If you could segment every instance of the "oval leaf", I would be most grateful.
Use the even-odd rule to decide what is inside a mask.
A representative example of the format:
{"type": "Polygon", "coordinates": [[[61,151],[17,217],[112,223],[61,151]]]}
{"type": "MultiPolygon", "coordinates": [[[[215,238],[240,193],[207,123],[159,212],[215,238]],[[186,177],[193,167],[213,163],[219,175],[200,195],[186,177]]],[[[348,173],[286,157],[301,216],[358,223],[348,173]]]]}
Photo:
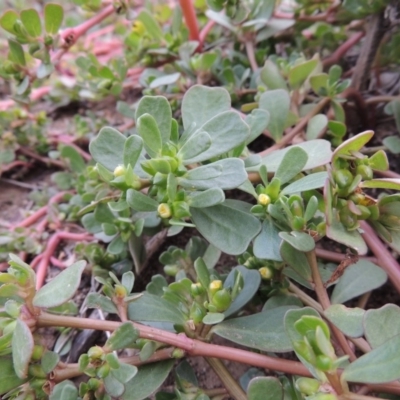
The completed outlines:
{"type": "Polygon", "coordinates": [[[15,372],[18,377],[22,379],[27,378],[28,371],[28,367],[30,362],[33,351],[34,346],[34,342],[31,331],[25,322],[19,319],[17,319],[12,340],[12,353],[14,368],[15,372]]]}
{"type": "Polygon", "coordinates": [[[307,252],[313,250],[315,247],[315,242],[313,238],[308,234],[304,232],[293,231],[291,232],[280,232],[279,235],[282,239],[296,249],[302,252],[307,252]]]}
{"type": "Polygon", "coordinates": [[[330,321],[338,328],[347,336],[355,338],[360,337],[364,334],[363,321],[365,310],[357,307],[355,308],[348,308],[340,304],[334,304],[325,310],[324,314],[326,318],[330,321]]]}
{"type": "Polygon", "coordinates": [[[44,12],[45,28],[46,32],[50,35],[54,35],[58,33],[59,28],[60,28],[63,20],[64,14],[64,10],[59,4],[49,3],[45,7],[44,12]]]}
{"type": "Polygon", "coordinates": [[[249,400],[283,400],[283,388],[281,384],[277,378],[273,377],[256,377],[250,381],[247,390],[247,395],[249,400]]]}
{"type": "Polygon", "coordinates": [[[81,260],[73,264],[56,276],[53,280],[48,283],[37,292],[33,300],[33,304],[37,307],[47,308],[61,305],[71,299],[74,295],[79,286],[81,280],[81,276],[86,265],[86,261],[81,260]]]}

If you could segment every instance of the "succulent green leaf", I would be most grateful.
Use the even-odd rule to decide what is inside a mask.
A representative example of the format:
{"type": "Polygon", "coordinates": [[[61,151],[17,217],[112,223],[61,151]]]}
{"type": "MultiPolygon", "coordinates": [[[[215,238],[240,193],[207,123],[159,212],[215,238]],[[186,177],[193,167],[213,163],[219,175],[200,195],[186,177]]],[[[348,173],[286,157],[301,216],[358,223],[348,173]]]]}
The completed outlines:
{"type": "MultiPolygon", "coordinates": [[[[294,145],[304,150],[308,156],[308,160],[304,168],[304,170],[312,169],[326,164],[330,162],[332,157],[331,144],[329,141],[322,139],[317,139],[294,145]]],[[[285,155],[293,146],[286,147],[288,148],[275,151],[267,155],[262,158],[262,164],[267,167],[269,173],[276,172],[282,161],[285,155]]],[[[253,172],[258,172],[259,165],[254,167],[247,168],[248,171],[253,172]]]]}
{"type": "Polygon", "coordinates": [[[260,273],[256,270],[250,270],[242,266],[238,266],[233,268],[226,279],[224,283],[224,288],[233,288],[237,272],[240,272],[243,280],[243,286],[238,294],[235,298],[230,306],[224,313],[225,317],[229,317],[234,314],[247,304],[254,296],[256,292],[257,292],[261,282],[261,278],[260,273]]]}
{"type": "Polygon", "coordinates": [[[48,374],[55,369],[60,360],[60,355],[52,351],[47,350],[49,351],[45,351],[42,357],[41,362],[42,367],[45,373],[48,374]]]}
{"type": "Polygon", "coordinates": [[[243,253],[247,248],[251,241],[261,229],[261,225],[258,219],[253,216],[248,212],[244,211],[240,208],[240,202],[230,200],[218,205],[202,209],[191,208],[192,219],[200,233],[211,243],[216,247],[229,254],[236,255],[243,253]],[[236,228],[240,225],[240,229],[236,228]]]}
{"type": "Polygon", "coordinates": [[[259,109],[255,109],[250,114],[246,116],[245,121],[250,127],[250,134],[246,140],[246,146],[258,137],[267,129],[270,119],[270,115],[268,111],[259,109]]]}
{"type": "Polygon", "coordinates": [[[103,380],[104,384],[104,387],[106,391],[111,397],[112,398],[120,398],[123,394],[125,392],[125,388],[124,384],[119,381],[119,380],[115,378],[113,374],[109,373],[103,380]]]}
{"type": "Polygon", "coordinates": [[[297,296],[288,294],[284,294],[280,295],[275,295],[269,298],[264,305],[262,309],[262,311],[267,311],[276,308],[284,306],[296,306],[300,308],[303,307],[303,303],[301,301],[297,296]]]}
{"type": "Polygon", "coordinates": [[[289,244],[294,248],[301,252],[307,252],[313,250],[315,247],[315,242],[313,238],[308,234],[304,232],[294,231],[290,232],[280,232],[279,237],[289,244]]]}
{"type": "Polygon", "coordinates": [[[182,103],[182,115],[183,125],[186,131],[194,126],[196,130],[202,127],[207,122],[219,114],[230,110],[231,104],[231,99],[228,91],[223,88],[209,87],[198,85],[194,85],[184,95],[182,103]]]}
{"type": "Polygon", "coordinates": [[[268,126],[268,130],[270,131],[271,135],[275,141],[279,141],[282,137],[283,133],[289,113],[290,107],[290,99],[289,95],[287,91],[282,89],[277,89],[275,90],[269,90],[265,92],[260,96],[259,107],[261,109],[268,111],[270,115],[270,120],[268,126]]]}
{"type": "Polygon", "coordinates": [[[295,66],[290,69],[288,76],[288,81],[290,85],[293,89],[298,89],[306,81],[309,76],[318,65],[318,59],[313,59],[304,62],[295,66]]]}
{"type": "Polygon", "coordinates": [[[149,84],[150,89],[154,89],[162,86],[169,85],[170,85],[176,82],[180,78],[181,74],[180,72],[175,72],[177,73],[167,74],[163,75],[155,78],[155,79],[151,81],[150,86],[149,84]]]}
{"type": "Polygon", "coordinates": [[[308,175],[293,182],[284,188],[281,192],[282,195],[288,195],[310,190],[324,187],[328,175],[326,171],[322,171],[308,175]]]}
{"type": "Polygon", "coordinates": [[[126,199],[129,206],[133,209],[137,211],[142,211],[147,212],[156,211],[158,206],[158,202],[141,192],[133,189],[128,189],[126,199]]]}
{"type": "Polygon", "coordinates": [[[34,343],[33,337],[29,327],[25,322],[20,319],[17,319],[12,340],[12,354],[14,367],[16,375],[21,379],[25,379],[28,375],[28,369],[32,354],[33,353],[34,343]]]}
{"type": "Polygon", "coordinates": [[[140,116],[137,120],[137,129],[139,133],[143,140],[145,149],[151,158],[155,158],[161,155],[162,144],[162,140],[160,131],[158,127],[157,122],[153,116],[147,113],[140,116]]]}
{"type": "Polygon", "coordinates": [[[288,182],[292,179],[298,174],[302,171],[307,163],[308,157],[307,153],[299,147],[291,147],[288,151],[284,156],[275,174],[275,178],[279,179],[282,185],[288,182]]]}
{"type": "Polygon", "coordinates": [[[46,32],[50,35],[54,35],[57,34],[61,26],[64,16],[64,11],[62,7],[58,4],[50,3],[46,3],[44,11],[44,23],[46,32]]]}
{"type": "Polygon", "coordinates": [[[225,158],[227,159],[220,160],[213,163],[189,170],[185,175],[178,179],[179,185],[185,188],[193,190],[193,189],[204,190],[215,188],[219,188],[224,190],[238,188],[247,178],[247,174],[245,170],[243,160],[236,158],[225,158]]]}
{"type": "Polygon", "coordinates": [[[370,157],[368,161],[368,165],[374,170],[381,171],[385,171],[389,169],[389,164],[388,159],[386,154],[384,150],[379,150],[370,157]]]}
{"type": "Polygon", "coordinates": [[[248,386],[247,391],[247,398],[250,400],[283,400],[283,388],[281,384],[277,378],[273,377],[256,377],[251,380],[248,386]]]}
{"type": "Polygon", "coordinates": [[[84,171],[86,166],[84,161],[83,158],[74,147],[70,146],[63,146],[60,153],[62,157],[68,159],[71,170],[75,172],[79,173],[84,171]]]}
{"type": "Polygon", "coordinates": [[[212,143],[211,137],[208,133],[203,131],[200,131],[190,137],[183,145],[179,151],[177,155],[183,160],[183,165],[191,164],[195,158],[201,154],[209,149],[212,143]]]}
{"type": "Polygon", "coordinates": [[[245,142],[250,134],[250,127],[245,123],[237,112],[229,110],[219,114],[214,117],[201,126],[199,130],[207,132],[211,139],[211,144],[208,149],[197,156],[190,159],[191,163],[200,162],[214,158],[231,150],[245,142]]]}
{"type": "Polygon", "coordinates": [[[381,179],[374,179],[362,182],[361,182],[359,186],[363,188],[378,188],[383,189],[400,190],[400,179],[383,178],[381,179]]]}
{"type": "Polygon", "coordinates": [[[73,264],[59,274],[52,280],[40,289],[36,294],[33,300],[33,304],[37,307],[48,308],[58,306],[66,302],[72,298],[79,286],[82,274],[86,265],[86,261],[81,260],[73,264]]]}
{"type": "Polygon", "coordinates": [[[160,387],[169,374],[174,364],[174,360],[168,360],[141,366],[138,372],[125,386],[125,391],[121,398],[124,400],[142,400],[148,397],[160,387]]]}
{"type": "Polygon", "coordinates": [[[16,34],[14,27],[15,23],[18,19],[19,18],[18,13],[17,13],[13,10],[6,10],[0,18],[0,26],[9,33],[14,34],[16,34]]]}
{"type": "Polygon", "coordinates": [[[169,301],[158,296],[146,293],[142,296],[129,304],[128,311],[129,319],[135,321],[151,321],[170,322],[174,324],[178,324],[183,325],[185,321],[185,316],[174,304],[169,301]]]}
{"type": "Polygon", "coordinates": [[[337,147],[332,156],[332,164],[339,156],[346,156],[351,155],[351,151],[358,151],[362,149],[366,143],[368,143],[372,138],[375,132],[371,131],[365,131],[347,140],[337,147]]]}
{"type": "Polygon", "coordinates": [[[327,127],[328,125],[328,118],[323,114],[318,114],[313,117],[312,117],[308,123],[307,127],[306,136],[307,140],[309,140],[318,139],[327,127]]]}
{"type": "Polygon", "coordinates": [[[357,230],[349,231],[347,229],[342,223],[333,219],[331,224],[327,225],[327,229],[326,231],[327,237],[333,240],[346,245],[356,250],[359,255],[364,255],[368,252],[368,248],[364,240],[361,235],[357,230]]]}
{"type": "Polygon", "coordinates": [[[289,337],[285,334],[284,323],[284,318],[287,311],[298,307],[295,306],[283,306],[248,316],[226,320],[213,328],[213,332],[218,335],[233,342],[253,349],[257,349],[262,351],[281,352],[292,351],[292,346],[289,337]]]}
{"type": "Polygon", "coordinates": [[[162,143],[166,143],[170,139],[172,119],[172,114],[171,107],[167,99],[163,96],[145,96],[141,98],[141,99],[137,107],[135,118],[137,121],[143,114],[150,114],[155,120],[160,132],[162,143]]]}
{"type": "Polygon", "coordinates": [[[312,281],[312,276],[310,266],[307,260],[307,258],[304,252],[300,251],[295,248],[290,244],[285,241],[281,243],[280,251],[281,255],[284,261],[297,272],[297,274],[307,281],[312,281]]]}
{"type": "MultiPolygon", "coordinates": [[[[21,66],[26,66],[26,61],[24,52],[23,48],[20,43],[14,40],[10,39],[8,41],[9,53],[8,57],[10,61],[11,61],[21,66]]],[[[21,93],[22,95],[25,91],[25,90],[21,93]]]]}
{"type": "Polygon", "coordinates": [[[317,74],[310,77],[310,84],[312,88],[315,93],[320,95],[322,93],[321,90],[325,90],[327,93],[328,88],[328,84],[329,76],[325,73],[321,73],[323,74],[317,74]]]}
{"type": "Polygon", "coordinates": [[[279,230],[275,226],[270,219],[264,220],[260,234],[255,238],[253,248],[254,255],[258,258],[277,261],[283,261],[280,253],[279,248],[281,242],[281,238],[279,236],[279,230]]]}
{"type": "Polygon", "coordinates": [[[225,316],[223,313],[213,312],[208,312],[204,317],[202,321],[203,324],[208,325],[213,325],[221,323],[225,318],[225,316]]]}
{"type": "Polygon", "coordinates": [[[390,136],[385,138],[384,138],[382,142],[384,146],[386,146],[388,151],[389,151],[393,154],[400,154],[400,137],[394,136],[390,136]]]}
{"type": "Polygon", "coordinates": [[[366,310],[357,307],[353,308],[349,308],[341,304],[334,304],[327,308],[324,313],[325,317],[339,329],[347,336],[355,338],[363,336],[364,332],[363,323],[363,318],[366,310]]]}
{"type": "Polygon", "coordinates": [[[387,304],[379,309],[371,309],[366,311],[364,317],[364,326],[366,339],[372,348],[377,348],[395,336],[400,335],[400,309],[397,305],[391,304],[387,304]]]}
{"type": "Polygon", "coordinates": [[[135,166],[140,156],[143,147],[143,143],[142,139],[138,136],[136,135],[132,135],[126,139],[124,146],[123,157],[123,165],[128,167],[129,163],[133,169],[135,166]]]}
{"type": "Polygon", "coordinates": [[[163,33],[160,26],[154,17],[146,10],[142,10],[139,14],[136,19],[141,22],[142,22],[145,27],[146,31],[153,39],[158,40],[163,40],[163,33]]]}
{"type": "Polygon", "coordinates": [[[110,351],[114,351],[123,349],[132,346],[139,337],[139,331],[135,328],[131,322],[125,322],[120,325],[112,334],[108,339],[105,344],[105,345],[110,351]]]}
{"type": "Polygon", "coordinates": [[[119,165],[123,165],[124,157],[124,148],[127,138],[117,130],[110,127],[103,127],[98,134],[89,144],[89,149],[92,156],[95,161],[101,164],[109,170],[112,171],[119,165]]]}
{"type": "MultiPolygon", "coordinates": [[[[111,373],[118,381],[122,383],[126,383],[130,381],[137,373],[138,372],[138,368],[136,366],[128,364],[123,363],[119,362],[119,368],[115,369],[112,370],[111,373]]],[[[147,342],[150,343],[155,343],[153,342],[147,342]]]]}
{"type": "MultiPolygon", "coordinates": [[[[303,336],[299,333],[295,327],[295,323],[303,316],[312,316],[320,318],[320,316],[317,311],[309,307],[305,307],[300,309],[292,309],[287,311],[284,318],[284,324],[286,333],[290,339],[292,344],[301,340],[303,340],[303,336]]],[[[314,366],[307,361],[296,351],[295,352],[300,361],[307,367],[314,377],[318,378],[318,374],[314,366]]]]}
{"type": "Polygon", "coordinates": [[[366,260],[359,260],[358,262],[347,267],[343,275],[341,276],[332,293],[331,302],[335,304],[343,303],[351,299],[382,286],[387,281],[387,275],[385,271],[376,265],[366,260]]]}
{"type": "Polygon", "coordinates": [[[114,303],[108,298],[98,293],[89,293],[86,299],[86,306],[89,308],[98,308],[107,313],[115,314],[119,313],[114,303]]]}
{"type": "Polygon", "coordinates": [[[26,30],[29,35],[35,38],[40,36],[42,32],[41,21],[38,12],[34,9],[24,9],[26,10],[22,10],[20,14],[20,18],[26,30]]]}
{"type": "Polygon", "coordinates": [[[396,380],[400,378],[400,358],[398,355],[400,352],[400,335],[396,335],[375,349],[359,358],[345,368],[342,377],[344,379],[351,382],[370,383],[384,383],[396,380]]]}
{"type": "Polygon", "coordinates": [[[218,204],[222,203],[225,199],[225,195],[222,189],[215,187],[217,188],[211,188],[201,192],[193,192],[188,195],[187,201],[190,207],[197,208],[203,208],[212,206],[218,204]]]}
{"type": "Polygon", "coordinates": [[[288,87],[286,81],[281,74],[276,64],[272,61],[268,59],[265,63],[263,67],[260,71],[260,78],[263,83],[267,86],[269,90],[282,89],[287,91],[288,87]]]}
{"type": "Polygon", "coordinates": [[[0,359],[0,372],[1,370],[0,379],[0,396],[23,384],[27,380],[19,378],[16,374],[14,367],[13,360],[8,357],[2,356],[0,359]]]}
{"type": "Polygon", "coordinates": [[[74,383],[68,380],[59,383],[55,385],[49,397],[49,400],[76,400],[78,397],[78,390],[74,384],[74,383]]]}

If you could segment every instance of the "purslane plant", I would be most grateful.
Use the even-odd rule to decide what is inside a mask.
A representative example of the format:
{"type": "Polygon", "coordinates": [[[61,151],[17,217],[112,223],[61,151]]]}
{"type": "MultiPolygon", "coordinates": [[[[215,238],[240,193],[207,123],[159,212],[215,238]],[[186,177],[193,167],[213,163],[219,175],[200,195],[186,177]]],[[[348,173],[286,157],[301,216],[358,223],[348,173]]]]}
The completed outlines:
{"type": "MultiPolygon", "coordinates": [[[[99,398],[145,398],[161,384],[173,366],[171,359],[192,355],[230,359],[303,377],[294,381],[265,377],[254,378],[247,387],[247,397],[284,395],[310,399],[356,399],[364,397],[351,391],[352,383],[375,384],[376,390],[399,392],[398,384],[388,383],[399,378],[398,361],[391,356],[399,347],[397,331],[390,330],[382,340],[376,326],[383,319],[400,311],[393,305],[370,311],[342,306],[344,302],[383,284],[388,276],[379,266],[365,260],[350,260],[344,273],[317,262],[315,243],[325,235],[348,246],[362,257],[367,248],[359,232],[361,220],[372,224],[385,241],[396,247],[398,195],[384,195],[377,201],[363,192],[367,188],[398,189],[399,182],[392,179],[373,179],[373,170],[387,169],[386,156],[380,151],[367,158],[360,151],[374,133],[364,132],[344,142],[332,154],[329,142],[318,139],[277,151],[265,157],[247,155],[246,142],[260,135],[269,123],[268,110],[257,109],[244,119],[231,108],[229,95],[225,89],[196,86],[187,91],[182,102],[182,128],[174,118],[168,101],[162,96],[144,96],[138,104],[135,115],[137,133],[127,137],[112,128],[103,128],[90,144],[91,154],[97,163],[89,175],[110,189],[79,212],[86,229],[96,237],[109,243],[107,249],[110,254],[130,254],[139,273],[142,232],[167,229],[170,235],[178,233],[186,227],[196,227],[208,242],[196,240],[183,252],[173,248],[161,258],[177,281],[170,284],[161,276],[154,276],[144,293],[132,293],[135,278],[131,271],[124,272],[120,281],[112,272],[95,277],[103,289],[103,294],[91,293],[86,300],[87,305],[118,316],[120,322],[99,321],[63,315],[63,305],[74,295],[85,267],[84,261],[74,264],[36,292],[36,277],[30,266],[12,255],[8,273],[2,273],[0,291],[4,306],[1,316],[1,362],[7,373],[0,383],[1,390],[12,398],[99,398]],[[34,330],[45,326],[100,329],[114,332],[103,346],[92,347],[76,364],[62,364],[57,354],[44,348],[34,330]],[[239,256],[240,264],[225,275],[213,269],[221,252],[239,256]],[[209,344],[213,335],[218,335],[260,353],[209,344]],[[239,188],[254,198],[253,203],[226,198],[224,191],[239,188]],[[280,353],[294,350],[301,363],[267,356],[262,352],[280,353]],[[260,313],[247,315],[245,306],[256,299],[265,303],[260,313]],[[90,379],[78,389],[67,379],[86,374],[90,379]],[[316,291],[318,304],[294,283],[316,291]],[[118,350],[134,348],[134,356],[118,355],[118,350]],[[357,358],[349,341],[367,354],[357,358]],[[257,172],[255,189],[248,177],[250,171],[257,172]],[[333,284],[335,288],[329,297],[324,286],[333,284]],[[143,378],[149,384],[145,389],[140,383],[143,378]],[[156,362],[154,367],[139,365],[156,362]]],[[[208,360],[234,398],[245,398],[243,390],[225,371],[221,362],[208,360]]],[[[388,271],[389,276],[396,285],[397,275],[388,271]]],[[[193,383],[194,393],[202,393],[193,383]]]]}
{"type": "MultiPolygon", "coordinates": [[[[53,174],[52,179],[61,190],[43,207],[2,236],[2,249],[38,254],[29,265],[11,253],[8,272],[0,273],[0,395],[13,399],[144,399],[158,389],[170,372],[174,371],[176,393],[158,392],[156,398],[220,398],[228,395],[236,399],[368,399],[367,392],[400,394],[399,351],[399,307],[391,304],[372,311],[343,305],[359,296],[365,298],[389,279],[400,292],[399,265],[384,244],[399,253],[399,180],[373,177],[387,172],[388,162],[383,149],[364,149],[374,134],[368,130],[343,141],[347,132],[343,104],[350,90],[339,66],[333,65],[326,74],[322,71],[363,36],[360,31],[327,60],[294,52],[287,58],[271,55],[264,64],[264,42],[288,26],[300,31],[313,22],[360,13],[362,1],[318,5],[303,0],[298,27],[293,18],[278,24],[275,2],[253,1],[208,1],[213,10],[226,9],[226,16],[208,11],[206,29],[219,23],[242,41],[224,53],[218,49],[203,52],[204,34],[199,32],[192,3],[182,0],[165,27],[146,9],[139,11],[124,37],[125,57],[118,60],[108,56],[106,66],[97,57],[102,51],[78,59],[79,77],[71,95],[98,98],[107,94],[118,95],[129,77],[139,78],[147,94],[135,105],[119,102],[117,108],[129,121],[127,130],[104,127],[88,146],[95,163],[85,164],[91,157],[71,141],[61,142],[53,165],[69,169],[53,174]],[[184,249],[171,247],[159,257],[166,274],[175,278],[173,282],[155,274],[142,293],[134,292],[136,278],[145,267],[146,236],[178,235],[184,228],[196,228],[202,237],[193,236],[184,249]],[[87,350],[75,364],[62,360],[61,342],[68,343],[73,331],[88,329],[108,332],[108,339],[87,350]],[[77,240],[75,259],[86,258],[72,265],[43,287],[49,261],[63,268],[66,264],[51,257],[61,240],[77,240]],[[203,355],[226,388],[203,391],[187,361],[177,359],[203,355]],[[95,276],[84,306],[99,309],[102,320],[77,317],[77,306],[71,301],[84,274],[95,276]],[[55,225],[80,219],[87,233],[55,230],[42,253],[39,242],[48,221],[28,229],[48,212],[55,225]],[[244,374],[238,384],[220,360],[225,359],[260,368],[244,374]],[[58,327],[65,329],[52,352],[43,344],[39,328],[58,327]],[[247,146],[265,132],[275,144],[258,154],[252,154],[247,146]],[[315,246],[325,237],[348,251],[345,257],[315,246]],[[237,256],[237,267],[215,269],[222,253],[237,256]],[[143,65],[167,64],[164,70],[139,67],[128,70],[126,66],[140,59],[143,65]],[[245,350],[211,343],[215,335],[242,346],[245,350]],[[303,130],[307,141],[286,147],[303,130]],[[220,83],[226,88],[193,85],[194,81],[220,83]],[[279,354],[294,351],[300,362],[287,360],[279,354]],[[88,377],[78,388],[71,380],[80,376],[88,377]],[[232,108],[231,98],[237,107],[240,96],[242,114],[232,108]],[[248,60],[236,50],[242,46],[247,53],[248,60]],[[304,288],[315,292],[316,300],[308,295],[304,288]],[[168,97],[151,96],[165,90],[168,97]],[[364,257],[370,248],[376,258],[364,257]],[[182,10],[188,27],[180,23],[182,10]],[[192,42],[183,42],[188,33],[192,42]],[[330,141],[320,139],[326,133],[330,141]],[[275,376],[265,376],[268,369],[275,376]],[[330,259],[338,264],[322,262],[330,259]]],[[[8,59],[0,73],[17,81],[15,100],[24,103],[35,78],[45,78],[79,36],[115,12],[131,16],[129,2],[120,1],[109,4],[78,0],[80,6],[99,13],[81,25],[58,34],[64,10],[56,4],[46,4],[42,25],[38,12],[32,9],[2,14],[0,25],[10,34],[8,59]],[[31,56],[41,61],[38,71],[30,70],[31,56]]],[[[16,137],[4,136],[6,145],[0,152],[10,162],[23,142],[26,125],[16,137]]],[[[44,116],[16,112],[20,119],[27,118],[39,133],[44,116]]],[[[335,26],[320,26],[315,32],[322,37],[340,36],[335,26]]],[[[375,3],[372,12],[382,12],[386,1],[375,3]]],[[[46,148],[50,144],[38,134],[39,144],[46,148]]],[[[396,115],[396,100],[386,110],[396,115]]],[[[7,125],[14,115],[5,113],[7,125]]],[[[27,161],[16,160],[11,167],[27,161]]]]}

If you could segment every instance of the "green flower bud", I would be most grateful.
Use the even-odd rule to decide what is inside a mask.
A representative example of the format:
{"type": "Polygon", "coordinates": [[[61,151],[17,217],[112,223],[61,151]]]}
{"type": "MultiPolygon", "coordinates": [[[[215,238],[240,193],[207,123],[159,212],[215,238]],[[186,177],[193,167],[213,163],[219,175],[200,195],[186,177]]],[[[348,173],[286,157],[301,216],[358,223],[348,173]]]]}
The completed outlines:
{"type": "Polygon", "coordinates": [[[345,169],[339,169],[341,170],[334,171],[334,179],[339,188],[342,189],[349,187],[353,180],[353,176],[349,170],[345,169]]]}
{"type": "Polygon", "coordinates": [[[227,289],[223,288],[215,293],[212,298],[212,303],[216,308],[218,312],[222,312],[228,309],[232,302],[232,298],[231,295],[227,289]]]}
{"type": "Polygon", "coordinates": [[[119,298],[125,298],[128,294],[126,288],[122,285],[117,284],[116,286],[115,284],[115,295],[119,298]]]}
{"type": "Polygon", "coordinates": [[[172,355],[171,353],[172,358],[177,358],[175,359],[183,358],[185,355],[185,351],[181,349],[176,348],[176,349],[173,350],[172,355]]]}
{"type": "Polygon", "coordinates": [[[179,219],[188,217],[191,215],[190,212],[188,203],[184,201],[174,201],[172,205],[172,213],[174,217],[175,218],[179,219]]]}
{"type": "Polygon", "coordinates": [[[368,208],[370,212],[370,219],[373,220],[378,220],[380,216],[380,211],[378,206],[376,205],[370,205],[372,206],[368,206],[368,208]]]}
{"type": "Polygon", "coordinates": [[[109,90],[111,89],[113,84],[112,80],[108,79],[102,79],[97,85],[97,89],[100,90],[109,90]]]}
{"type": "Polygon", "coordinates": [[[332,368],[333,362],[331,358],[325,355],[320,355],[316,357],[316,362],[315,364],[318,369],[322,371],[328,371],[332,368]]]}
{"type": "Polygon", "coordinates": [[[257,200],[259,205],[266,206],[271,203],[271,199],[267,194],[261,193],[262,194],[258,195],[258,199],[257,200]]]}
{"type": "Polygon", "coordinates": [[[32,353],[31,360],[36,361],[37,361],[41,359],[45,350],[45,347],[41,345],[34,345],[34,348],[32,353]]]}
{"type": "Polygon", "coordinates": [[[358,226],[358,220],[356,215],[352,214],[349,210],[344,208],[339,213],[339,217],[342,224],[349,229],[352,229],[358,226]]]}
{"type": "MultiPolygon", "coordinates": [[[[43,387],[46,383],[46,379],[42,378],[34,378],[29,383],[29,385],[32,389],[37,390],[42,390],[43,387]]],[[[26,397],[23,399],[26,400],[26,397]]]]}
{"type": "Polygon", "coordinates": [[[100,386],[101,384],[99,380],[95,378],[90,378],[87,383],[89,390],[93,391],[97,390],[100,386]]]}
{"type": "Polygon", "coordinates": [[[280,180],[274,177],[268,186],[266,187],[265,192],[270,198],[271,200],[271,202],[275,202],[278,199],[280,190],[281,183],[280,185],[280,180]]]}
{"type": "Polygon", "coordinates": [[[157,211],[161,218],[166,219],[171,217],[172,215],[171,209],[169,205],[166,203],[162,203],[158,206],[157,211]]]}
{"type": "Polygon", "coordinates": [[[47,46],[52,46],[54,42],[53,38],[51,36],[47,36],[46,34],[44,41],[44,44],[47,46]]]}
{"type": "Polygon", "coordinates": [[[39,49],[40,51],[40,44],[38,43],[31,43],[28,48],[29,53],[30,55],[34,55],[34,53],[36,53],[39,49]]]}
{"type": "Polygon", "coordinates": [[[356,174],[360,174],[364,181],[365,180],[369,180],[373,178],[373,171],[371,167],[367,165],[361,164],[362,165],[358,165],[356,169],[356,174]]]}
{"type": "Polygon", "coordinates": [[[371,212],[368,207],[367,207],[360,205],[355,206],[361,211],[361,215],[358,216],[359,219],[363,220],[367,219],[371,216],[371,212]]]}
{"type": "Polygon", "coordinates": [[[43,379],[47,377],[47,375],[40,364],[30,364],[28,370],[29,375],[34,377],[37,378],[41,378],[43,379]]]}
{"type": "Polygon", "coordinates": [[[196,283],[193,283],[191,286],[191,295],[194,297],[199,296],[205,293],[205,289],[200,282],[196,283]]]}
{"type": "Polygon", "coordinates": [[[320,384],[316,379],[302,377],[296,380],[296,386],[298,390],[302,393],[306,395],[312,395],[316,393],[319,390],[320,384]]]}
{"type": "Polygon", "coordinates": [[[98,346],[94,346],[90,348],[87,354],[91,360],[91,361],[99,359],[104,355],[104,350],[102,349],[103,348],[98,346]]]}
{"type": "Polygon", "coordinates": [[[304,218],[299,216],[295,216],[292,220],[291,222],[293,230],[298,231],[304,230],[305,224],[304,218]]]}
{"type": "Polygon", "coordinates": [[[8,60],[5,60],[3,63],[2,68],[5,73],[11,75],[17,72],[18,70],[18,68],[16,64],[8,60]]]}
{"type": "Polygon", "coordinates": [[[192,319],[195,324],[197,324],[201,323],[203,319],[206,314],[205,309],[200,306],[199,304],[195,303],[193,303],[190,310],[190,319],[192,319]]]}
{"type": "Polygon", "coordinates": [[[177,265],[167,265],[165,266],[164,267],[164,272],[169,276],[175,277],[176,275],[179,271],[180,270],[177,265]]]}

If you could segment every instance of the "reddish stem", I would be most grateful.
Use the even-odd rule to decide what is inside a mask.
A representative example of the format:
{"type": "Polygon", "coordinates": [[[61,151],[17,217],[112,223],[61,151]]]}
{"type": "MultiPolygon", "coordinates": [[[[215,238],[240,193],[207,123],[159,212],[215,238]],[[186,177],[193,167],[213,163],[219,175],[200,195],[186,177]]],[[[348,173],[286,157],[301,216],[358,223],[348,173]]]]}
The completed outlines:
{"type": "Polygon", "coordinates": [[[357,43],[358,43],[365,34],[364,30],[355,34],[348,39],[335,50],[330,56],[325,58],[322,62],[325,68],[329,67],[334,64],[339,63],[339,62],[348,51],[357,43]]]}
{"type": "Polygon", "coordinates": [[[182,9],[183,15],[187,26],[189,30],[189,36],[190,40],[197,41],[200,43],[200,39],[198,26],[195,8],[192,0],[179,0],[180,5],[182,9]]]}
{"type": "MultiPolygon", "coordinates": [[[[341,262],[345,259],[346,255],[342,253],[339,253],[319,248],[316,248],[315,250],[317,257],[327,260],[340,263],[341,262]]],[[[363,256],[359,257],[364,260],[367,260],[373,263],[378,263],[378,261],[376,257],[361,257],[363,256]]]]}
{"type": "Polygon", "coordinates": [[[43,285],[47,272],[48,267],[52,256],[55,251],[61,240],[86,241],[91,240],[92,236],[85,233],[73,233],[64,231],[60,231],[52,235],[47,243],[46,249],[41,255],[42,257],[36,271],[36,290],[40,289],[43,285]]]}
{"type": "Polygon", "coordinates": [[[391,254],[390,252],[377,235],[373,228],[365,221],[361,221],[361,229],[364,231],[363,236],[364,239],[370,249],[375,255],[377,259],[380,266],[384,269],[395,288],[400,294],[400,266],[391,254]]]}
{"type": "Polygon", "coordinates": [[[203,48],[204,43],[208,34],[214,26],[216,24],[214,20],[209,20],[207,23],[200,32],[199,36],[199,40],[200,42],[199,47],[203,48]]]}
{"type": "Polygon", "coordinates": [[[58,202],[63,199],[64,195],[68,193],[64,191],[57,194],[51,198],[50,197],[49,204],[47,205],[42,207],[33,214],[27,218],[12,227],[11,229],[13,229],[21,227],[28,227],[32,225],[38,221],[41,218],[46,215],[47,212],[50,206],[58,202]]]}

